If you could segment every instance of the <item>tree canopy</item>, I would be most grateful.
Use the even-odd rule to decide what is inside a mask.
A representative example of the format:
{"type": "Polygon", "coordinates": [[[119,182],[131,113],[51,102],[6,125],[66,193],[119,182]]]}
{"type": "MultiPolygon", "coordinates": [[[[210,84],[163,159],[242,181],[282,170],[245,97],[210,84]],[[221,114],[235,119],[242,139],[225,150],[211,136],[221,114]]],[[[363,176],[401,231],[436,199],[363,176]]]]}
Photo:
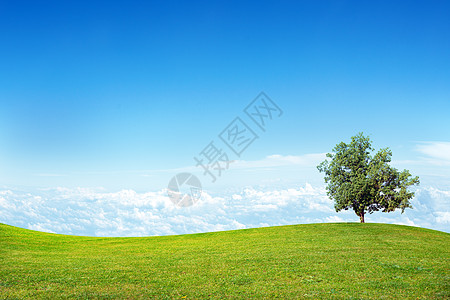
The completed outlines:
{"type": "Polygon", "coordinates": [[[353,209],[356,215],[360,217],[360,221],[364,224],[364,215],[376,211],[391,212],[398,208],[402,210],[402,214],[406,208],[412,208],[410,201],[414,196],[414,192],[407,190],[411,186],[419,184],[419,177],[413,177],[407,169],[400,172],[396,169],[390,166],[392,151],[388,148],[380,149],[376,154],[372,156],[373,149],[371,145],[372,143],[369,137],[364,136],[362,132],[351,138],[351,143],[347,144],[343,142],[337,144],[327,156],[330,160],[326,160],[317,166],[319,171],[324,173],[327,192],[328,196],[335,201],[335,208],[337,212],[343,210],[353,209]]]}

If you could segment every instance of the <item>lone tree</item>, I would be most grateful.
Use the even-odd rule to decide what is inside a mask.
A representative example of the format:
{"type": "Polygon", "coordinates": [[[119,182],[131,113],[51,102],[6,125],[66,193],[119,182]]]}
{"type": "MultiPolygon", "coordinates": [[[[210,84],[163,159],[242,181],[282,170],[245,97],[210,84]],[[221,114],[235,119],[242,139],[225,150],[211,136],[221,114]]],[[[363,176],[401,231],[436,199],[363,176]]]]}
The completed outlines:
{"type": "Polygon", "coordinates": [[[335,208],[337,212],[343,210],[353,209],[363,224],[365,214],[380,210],[384,212],[391,212],[398,208],[404,212],[405,208],[412,208],[409,200],[414,197],[414,192],[408,191],[408,187],[419,184],[419,177],[413,177],[407,169],[401,172],[390,166],[392,151],[388,148],[380,149],[374,156],[370,155],[373,150],[369,137],[365,137],[362,132],[357,135],[353,136],[350,145],[342,142],[335,146],[332,153],[328,153],[327,156],[331,161],[326,160],[317,166],[319,171],[325,173],[325,182],[328,196],[335,201],[335,208]]]}

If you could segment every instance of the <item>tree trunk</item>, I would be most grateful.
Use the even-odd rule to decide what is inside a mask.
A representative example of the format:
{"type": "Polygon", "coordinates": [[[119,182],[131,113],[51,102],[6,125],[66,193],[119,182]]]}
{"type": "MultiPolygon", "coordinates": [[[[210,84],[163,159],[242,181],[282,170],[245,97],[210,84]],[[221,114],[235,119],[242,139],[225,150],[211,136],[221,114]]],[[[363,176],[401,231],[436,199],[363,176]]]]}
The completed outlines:
{"type": "Polygon", "coordinates": [[[362,211],[359,216],[360,217],[360,221],[361,223],[365,223],[364,216],[364,211],[362,211]]]}

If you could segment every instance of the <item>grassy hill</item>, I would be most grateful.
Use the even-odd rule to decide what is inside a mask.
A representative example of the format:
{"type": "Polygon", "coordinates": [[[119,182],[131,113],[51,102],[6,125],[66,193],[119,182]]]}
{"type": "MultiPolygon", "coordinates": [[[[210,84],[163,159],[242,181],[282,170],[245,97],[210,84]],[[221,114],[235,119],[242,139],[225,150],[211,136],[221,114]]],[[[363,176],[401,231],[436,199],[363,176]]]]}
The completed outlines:
{"type": "Polygon", "coordinates": [[[388,299],[450,298],[450,292],[450,251],[450,234],[436,231],[404,226],[381,224],[340,223],[336,224],[316,224],[276,227],[176,236],[136,238],[105,238],[81,237],[43,233],[0,224],[0,298],[100,298],[104,299],[121,298],[168,298],[173,299],[275,297],[287,298],[388,299]]]}

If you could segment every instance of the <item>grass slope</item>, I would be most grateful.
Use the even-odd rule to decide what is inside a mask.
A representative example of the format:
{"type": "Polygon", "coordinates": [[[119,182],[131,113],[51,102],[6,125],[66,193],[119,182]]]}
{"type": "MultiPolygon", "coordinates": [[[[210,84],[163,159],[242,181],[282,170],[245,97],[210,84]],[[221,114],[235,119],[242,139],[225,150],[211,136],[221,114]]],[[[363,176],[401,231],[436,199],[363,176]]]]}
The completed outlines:
{"type": "Polygon", "coordinates": [[[381,224],[340,223],[336,224],[315,224],[275,227],[177,236],[134,238],[101,238],[58,235],[27,230],[0,224],[0,298],[103,298],[166,298],[170,299],[276,297],[287,298],[386,299],[449,298],[449,258],[450,234],[436,231],[404,226],[381,224]]]}

